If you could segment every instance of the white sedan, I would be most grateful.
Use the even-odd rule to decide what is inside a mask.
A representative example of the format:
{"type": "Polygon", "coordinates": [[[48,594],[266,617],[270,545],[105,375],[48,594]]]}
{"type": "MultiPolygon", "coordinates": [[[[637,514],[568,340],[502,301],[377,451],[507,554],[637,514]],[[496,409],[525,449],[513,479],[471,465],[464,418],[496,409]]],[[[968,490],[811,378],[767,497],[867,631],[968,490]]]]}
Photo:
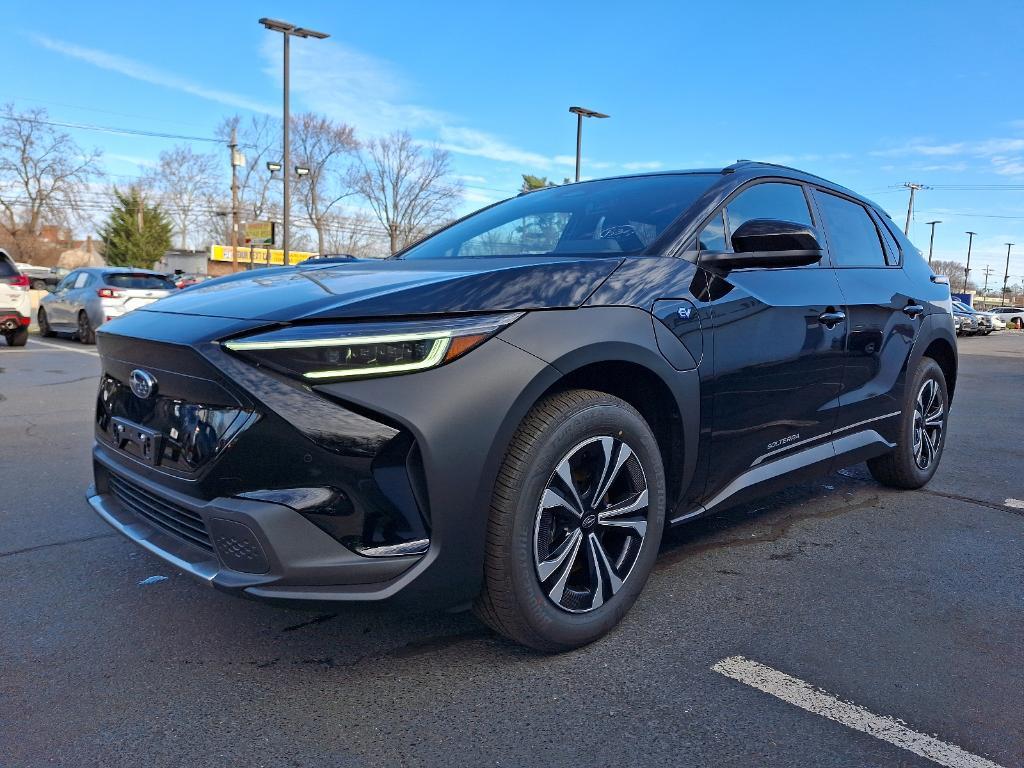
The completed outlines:
{"type": "Polygon", "coordinates": [[[1006,326],[1015,323],[1019,325],[1024,325],[1024,307],[1016,307],[1005,306],[993,308],[987,311],[1002,321],[1006,326]]]}

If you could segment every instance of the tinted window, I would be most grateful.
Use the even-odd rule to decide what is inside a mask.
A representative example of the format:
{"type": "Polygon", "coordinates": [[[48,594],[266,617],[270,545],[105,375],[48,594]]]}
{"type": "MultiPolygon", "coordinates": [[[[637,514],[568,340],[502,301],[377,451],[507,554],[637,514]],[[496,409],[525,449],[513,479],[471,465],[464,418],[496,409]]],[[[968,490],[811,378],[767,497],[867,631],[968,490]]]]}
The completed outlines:
{"type": "Polygon", "coordinates": [[[720,176],[713,174],[669,174],[587,182],[540,190],[505,201],[475,214],[411,248],[402,258],[413,259],[544,254],[552,255],[637,253],[645,249],[720,176]]]}
{"type": "Polygon", "coordinates": [[[743,223],[752,219],[774,219],[812,225],[812,220],[803,188],[795,184],[779,183],[764,183],[748,188],[727,205],[728,223],[730,233],[735,231],[743,223]]]}
{"type": "Polygon", "coordinates": [[[699,249],[702,251],[723,251],[727,250],[723,212],[720,211],[704,228],[701,233],[699,240],[699,249]]]}
{"type": "Polygon", "coordinates": [[[900,262],[900,248],[894,236],[890,230],[889,224],[884,217],[876,213],[880,222],[879,229],[882,235],[886,248],[885,258],[888,265],[897,266],[900,262]]]}
{"type": "Polygon", "coordinates": [[[19,274],[17,269],[14,264],[6,254],[0,252],[0,277],[14,277],[19,274]]]}
{"type": "Polygon", "coordinates": [[[150,290],[161,289],[168,290],[177,288],[170,280],[160,275],[121,273],[106,273],[104,277],[104,283],[113,287],[127,289],[146,289],[150,290]]]}
{"type": "Polygon", "coordinates": [[[74,284],[74,288],[76,289],[85,287],[90,281],[90,275],[84,272],[78,274],[77,278],[74,284]]]}
{"type": "Polygon", "coordinates": [[[832,194],[818,191],[816,196],[823,213],[824,222],[827,229],[829,246],[833,264],[839,267],[860,266],[879,267],[886,263],[876,226],[862,205],[832,194]]]}

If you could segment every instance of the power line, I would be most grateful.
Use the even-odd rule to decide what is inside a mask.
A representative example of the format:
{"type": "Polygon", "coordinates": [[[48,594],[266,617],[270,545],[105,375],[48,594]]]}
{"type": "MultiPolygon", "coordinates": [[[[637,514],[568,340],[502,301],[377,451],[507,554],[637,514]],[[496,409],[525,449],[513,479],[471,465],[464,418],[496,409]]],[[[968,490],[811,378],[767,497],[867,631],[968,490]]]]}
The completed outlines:
{"type": "MultiPolygon", "coordinates": [[[[24,122],[42,125],[74,129],[87,130],[116,134],[141,136],[153,138],[160,138],[225,144],[225,140],[220,138],[193,136],[135,129],[67,122],[46,120],[21,116],[0,115],[0,119],[17,122],[24,122]]],[[[241,145],[245,146],[255,146],[253,145],[241,145]]]]}

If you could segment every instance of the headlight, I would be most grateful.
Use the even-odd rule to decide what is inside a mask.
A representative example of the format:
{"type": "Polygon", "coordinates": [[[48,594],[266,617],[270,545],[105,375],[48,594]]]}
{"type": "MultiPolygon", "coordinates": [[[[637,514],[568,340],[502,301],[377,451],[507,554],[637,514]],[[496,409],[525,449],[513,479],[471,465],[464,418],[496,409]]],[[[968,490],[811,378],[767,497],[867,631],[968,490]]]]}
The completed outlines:
{"type": "Polygon", "coordinates": [[[353,323],[322,325],[301,325],[223,342],[224,347],[256,364],[311,382],[350,378],[401,374],[436,367],[460,357],[519,318],[522,313],[391,323],[353,323]]]}

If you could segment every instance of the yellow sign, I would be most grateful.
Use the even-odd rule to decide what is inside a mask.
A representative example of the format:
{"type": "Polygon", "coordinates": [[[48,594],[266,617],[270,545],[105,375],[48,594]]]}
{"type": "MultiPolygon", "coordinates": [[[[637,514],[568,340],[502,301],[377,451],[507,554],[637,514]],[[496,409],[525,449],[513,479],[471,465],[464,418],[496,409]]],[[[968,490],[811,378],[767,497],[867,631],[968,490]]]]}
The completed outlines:
{"type": "MultiPolygon", "coordinates": [[[[242,264],[251,264],[255,267],[270,265],[283,265],[283,250],[254,245],[255,246],[239,246],[238,251],[238,262],[242,264]]],[[[233,262],[231,246],[219,245],[210,245],[210,260],[220,262],[233,262]]],[[[313,252],[289,251],[289,264],[293,265],[303,261],[315,255],[313,252]]]]}
{"type": "Polygon", "coordinates": [[[253,221],[245,223],[245,234],[246,244],[268,245],[273,245],[275,230],[274,222],[270,221],[253,221]]]}

